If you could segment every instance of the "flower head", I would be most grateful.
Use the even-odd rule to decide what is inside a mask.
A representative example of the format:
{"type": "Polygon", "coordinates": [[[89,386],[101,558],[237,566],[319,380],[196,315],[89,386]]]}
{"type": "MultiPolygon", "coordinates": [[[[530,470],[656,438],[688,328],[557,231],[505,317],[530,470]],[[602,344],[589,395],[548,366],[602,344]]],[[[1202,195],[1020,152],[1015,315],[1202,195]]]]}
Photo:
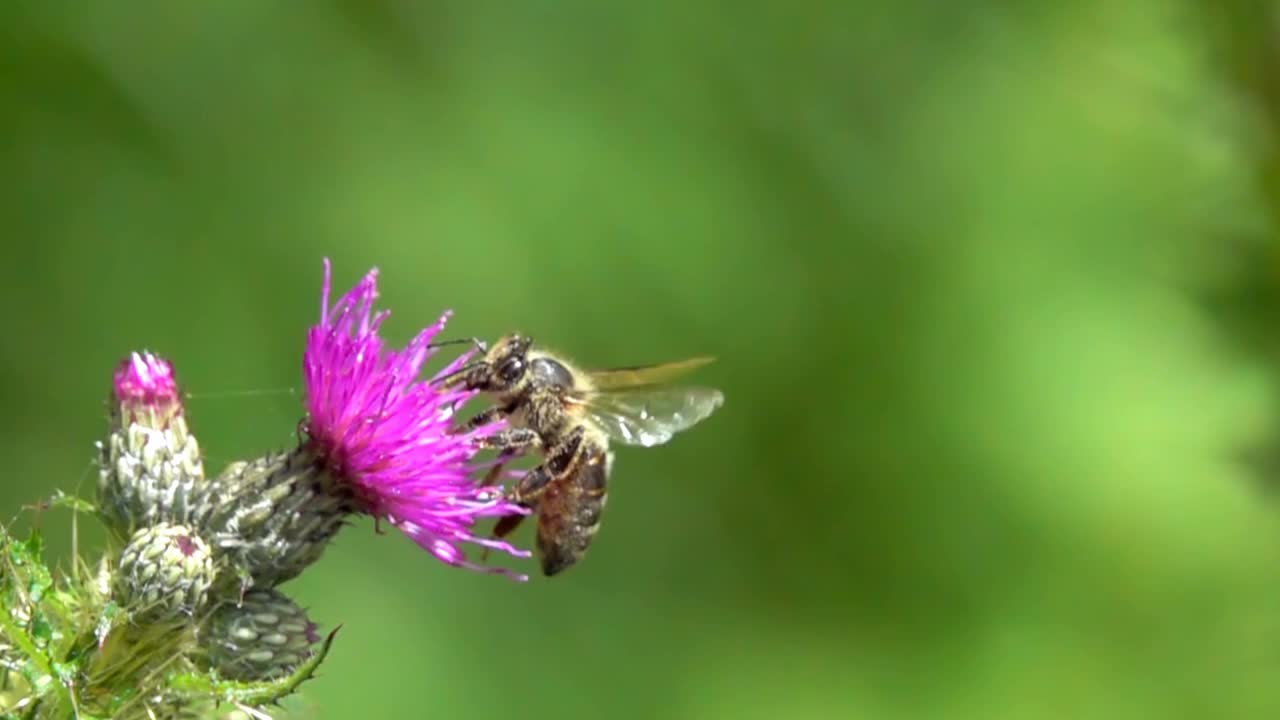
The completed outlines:
{"type": "Polygon", "coordinates": [[[110,423],[107,437],[99,443],[99,506],[104,518],[121,539],[128,539],[136,529],[160,521],[186,523],[195,520],[200,511],[197,490],[205,478],[199,445],[187,425],[173,367],[167,360],[147,352],[134,352],[120,362],[113,375],[110,423]]]}
{"type": "Polygon", "coordinates": [[[149,352],[134,352],[119,363],[113,377],[113,394],[124,424],[136,421],[158,428],[164,427],[171,418],[182,414],[183,409],[173,367],[168,361],[149,352]]]}
{"type": "MultiPolygon", "coordinates": [[[[497,430],[495,425],[463,433],[454,427],[454,410],[472,397],[473,393],[441,388],[431,381],[417,380],[423,366],[434,352],[429,343],[443,327],[449,314],[417,334],[403,350],[387,349],[377,332],[390,311],[375,311],[377,269],[372,270],[330,308],[330,264],[325,259],[320,322],[309,330],[304,356],[307,419],[303,422],[310,448],[330,473],[351,491],[363,511],[394,525],[446,564],[522,577],[504,570],[483,568],[467,561],[461,544],[475,544],[525,558],[530,554],[501,541],[476,537],[472,529],[479,518],[525,513],[523,509],[501,498],[500,488],[479,486],[474,482],[476,438],[497,430]]],[[[458,370],[470,357],[466,353],[445,367],[433,380],[458,370]]]]}
{"type": "Polygon", "coordinates": [[[186,526],[161,523],[138,529],[121,553],[119,565],[113,579],[113,594],[116,601],[138,617],[154,621],[182,617],[188,618],[203,606],[216,574],[214,561],[206,543],[186,526]]]}

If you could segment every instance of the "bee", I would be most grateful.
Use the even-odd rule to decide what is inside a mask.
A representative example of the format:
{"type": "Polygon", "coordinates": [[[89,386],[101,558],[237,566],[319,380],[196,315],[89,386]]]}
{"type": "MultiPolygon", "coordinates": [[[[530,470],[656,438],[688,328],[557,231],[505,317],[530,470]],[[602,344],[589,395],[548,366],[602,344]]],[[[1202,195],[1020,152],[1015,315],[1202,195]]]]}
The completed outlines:
{"type": "MultiPolygon", "coordinates": [[[[559,355],[533,347],[532,338],[513,333],[500,339],[477,361],[465,367],[446,383],[485,393],[496,403],[466,423],[468,431],[505,417],[509,427],[479,441],[480,446],[500,451],[486,484],[492,483],[507,462],[523,452],[538,452],[543,460],[507,491],[507,498],[537,515],[536,546],[544,575],[554,576],[580,561],[598,530],[614,458],[609,442],[646,447],[664,444],[676,434],[708,418],[723,402],[723,393],[713,388],[673,386],[668,382],[713,360],[704,356],[660,365],[583,371],[559,355]]],[[[492,531],[498,539],[513,532],[526,516],[513,515],[501,518],[492,531]]]]}

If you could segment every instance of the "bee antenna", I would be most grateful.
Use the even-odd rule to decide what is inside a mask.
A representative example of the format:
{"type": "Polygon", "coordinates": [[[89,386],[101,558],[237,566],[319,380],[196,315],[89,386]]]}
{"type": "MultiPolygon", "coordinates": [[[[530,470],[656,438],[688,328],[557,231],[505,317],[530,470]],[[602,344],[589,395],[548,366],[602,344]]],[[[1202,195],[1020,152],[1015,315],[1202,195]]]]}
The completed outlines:
{"type": "Polygon", "coordinates": [[[459,338],[429,343],[426,348],[431,349],[448,346],[469,343],[474,344],[477,349],[481,352],[487,352],[487,345],[483,340],[473,337],[471,338],[459,338]]]}

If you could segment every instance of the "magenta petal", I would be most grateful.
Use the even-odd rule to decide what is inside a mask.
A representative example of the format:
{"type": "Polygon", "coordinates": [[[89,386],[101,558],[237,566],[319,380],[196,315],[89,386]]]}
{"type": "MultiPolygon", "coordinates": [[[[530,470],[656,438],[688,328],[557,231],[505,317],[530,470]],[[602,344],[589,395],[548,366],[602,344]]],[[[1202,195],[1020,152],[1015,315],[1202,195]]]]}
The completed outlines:
{"type": "MultiPolygon", "coordinates": [[[[326,464],[330,472],[350,486],[365,511],[390,522],[441,561],[455,566],[522,577],[510,572],[476,566],[465,559],[463,544],[479,545],[522,558],[531,554],[502,542],[478,538],[472,531],[478,519],[527,512],[500,498],[500,488],[477,486],[472,479],[477,471],[475,438],[494,431],[494,425],[467,433],[453,434],[453,410],[471,398],[474,393],[444,389],[418,378],[424,364],[436,352],[427,345],[445,326],[449,313],[416,335],[403,350],[386,349],[377,331],[389,312],[373,312],[378,271],[374,269],[333,305],[329,305],[330,265],[325,259],[320,322],[309,330],[303,360],[307,416],[304,424],[312,449],[326,464]]],[[[467,358],[463,356],[449,364],[437,377],[457,369],[467,358]]]]}
{"type": "Polygon", "coordinates": [[[122,403],[154,405],[177,403],[179,394],[172,365],[166,360],[148,352],[135,352],[120,362],[113,376],[113,391],[117,400],[122,403]]]}

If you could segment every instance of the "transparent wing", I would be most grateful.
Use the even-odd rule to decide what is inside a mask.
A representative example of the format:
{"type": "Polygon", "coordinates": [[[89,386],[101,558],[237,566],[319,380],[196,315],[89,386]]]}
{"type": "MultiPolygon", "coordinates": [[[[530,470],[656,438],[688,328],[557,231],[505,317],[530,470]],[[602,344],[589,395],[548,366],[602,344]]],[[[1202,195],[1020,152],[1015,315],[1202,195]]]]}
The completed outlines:
{"type": "Polygon", "coordinates": [[[710,416],[723,402],[723,394],[718,390],[702,387],[678,387],[666,386],[592,393],[588,397],[569,400],[581,404],[592,419],[612,438],[624,444],[650,447],[666,443],[677,433],[687,429],[710,416]]]}
{"type": "Polygon", "coordinates": [[[713,357],[696,357],[683,360],[655,365],[595,370],[586,373],[597,390],[604,391],[664,384],[714,361],[713,357]]]}

